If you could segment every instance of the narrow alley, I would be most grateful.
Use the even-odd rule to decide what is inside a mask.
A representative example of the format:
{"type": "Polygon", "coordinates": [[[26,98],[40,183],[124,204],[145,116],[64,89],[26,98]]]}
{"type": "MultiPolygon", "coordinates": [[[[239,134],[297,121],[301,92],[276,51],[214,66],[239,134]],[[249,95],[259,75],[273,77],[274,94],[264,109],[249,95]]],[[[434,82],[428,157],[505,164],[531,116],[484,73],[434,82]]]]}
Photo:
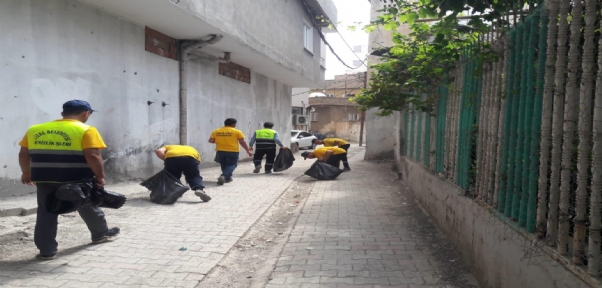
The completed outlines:
{"type": "MultiPolygon", "coordinates": [[[[219,187],[212,183],[219,173],[215,167],[201,171],[210,185],[207,191],[214,199],[208,203],[202,203],[189,192],[173,206],[156,205],[148,200],[148,192],[136,184],[115,186],[109,189],[128,194],[129,200],[120,210],[105,210],[110,225],[121,227],[122,233],[117,241],[95,246],[89,245],[89,235],[81,218],[71,214],[60,218],[59,233],[59,258],[44,263],[34,259],[36,252],[31,236],[4,245],[0,259],[0,286],[7,287],[323,287],[476,287],[476,282],[451,245],[447,243],[391,169],[391,162],[366,162],[362,160],[364,148],[355,147],[350,151],[352,172],[344,174],[334,181],[316,181],[302,174],[312,163],[297,156],[294,167],[282,174],[264,175],[251,174],[251,163],[242,163],[231,185],[219,187]]],[[[34,223],[35,215],[18,217],[20,221],[34,223]]],[[[6,222],[15,217],[2,217],[0,221],[6,222]]]]}

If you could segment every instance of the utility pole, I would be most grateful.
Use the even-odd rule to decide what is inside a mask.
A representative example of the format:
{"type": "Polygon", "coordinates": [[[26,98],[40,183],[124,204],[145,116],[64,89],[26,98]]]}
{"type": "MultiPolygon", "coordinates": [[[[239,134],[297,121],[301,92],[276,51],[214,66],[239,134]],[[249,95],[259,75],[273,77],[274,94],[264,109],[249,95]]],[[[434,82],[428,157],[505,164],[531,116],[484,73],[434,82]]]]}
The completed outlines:
{"type": "MultiPolygon", "coordinates": [[[[363,144],[364,124],[365,122],[365,111],[362,111],[361,114],[360,125],[360,129],[359,146],[361,147],[363,144]]],[[[368,88],[367,87],[367,72],[368,71],[364,72],[364,89],[368,88]]]]}

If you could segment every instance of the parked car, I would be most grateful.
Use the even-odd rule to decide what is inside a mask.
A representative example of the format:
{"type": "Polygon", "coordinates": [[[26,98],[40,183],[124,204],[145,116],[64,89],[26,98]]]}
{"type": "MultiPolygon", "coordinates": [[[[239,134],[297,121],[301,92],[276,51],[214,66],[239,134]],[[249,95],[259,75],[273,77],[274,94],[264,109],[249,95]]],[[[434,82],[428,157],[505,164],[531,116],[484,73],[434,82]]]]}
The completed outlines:
{"type": "Polygon", "coordinates": [[[315,133],[311,133],[315,136],[316,136],[317,139],[322,140],[326,138],[326,136],[318,132],[313,132],[315,133]]]}
{"type": "Polygon", "coordinates": [[[292,130],[291,133],[291,147],[294,151],[298,151],[299,149],[306,148],[313,149],[315,148],[315,144],[311,143],[313,139],[317,139],[318,138],[309,132],[300,130],[292,130]]]}

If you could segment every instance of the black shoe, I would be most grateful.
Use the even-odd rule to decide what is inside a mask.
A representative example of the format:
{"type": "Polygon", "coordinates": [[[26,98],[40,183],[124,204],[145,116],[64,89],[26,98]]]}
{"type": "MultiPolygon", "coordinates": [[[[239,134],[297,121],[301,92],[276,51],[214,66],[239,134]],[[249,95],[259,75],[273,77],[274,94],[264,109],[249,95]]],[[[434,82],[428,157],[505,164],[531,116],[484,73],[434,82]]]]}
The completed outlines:
{"type": "Polygon", "coordinates": [[[343,172],[348,172],[352,170],[348,167],[345,167],[343,170],[343,172]]]}
{"type": "Polygon", "coordinates": [[[57,253],[55,252],[51,254],[39,254],[38,256],[40,260],[42,260],[46,261],[56,259],[57,255],[57,253]]]}
{"type": "Polygon", "coordinates": [[[200,197],[201,200],[205,202],[209,202],[211,199],[211,197],[205,193],[204,192],[203,190],[195,190],[194,192],[197,197],[200,197]]]}
{"type": "Polygon", "coordinates": [[[255,170],[254,168],[253,173],[255,173],[256,174],[260,172],[261,168],[261,166],[255,166],[255,170]]]}
{"type": "Polygon", "coordinates": [[[226,180],[224,176],[220,176],[217,181],[218,186],[219,185],[223,185],[226,181],[226,180]]]}
{"type": "Polygon", "coordinates": [[[272,171],[265,171],[265,174],[272,174],[272,171]]]}
{"type": "Polygon", "coordinates": [[[97,240],[92,240],[92,244],[99,244],[107,242],[114,241],[117,236],[119,235],[120,231],[121,230],[117,227],[115,227],[108,230],[103,237],[97,240]]]}
{"type": "Polygon", "coordinates": [[[234,182],[233,181],[233,180],[231,177],[230,179],[226,179],[225,182],[226,183],[234,182]]]}

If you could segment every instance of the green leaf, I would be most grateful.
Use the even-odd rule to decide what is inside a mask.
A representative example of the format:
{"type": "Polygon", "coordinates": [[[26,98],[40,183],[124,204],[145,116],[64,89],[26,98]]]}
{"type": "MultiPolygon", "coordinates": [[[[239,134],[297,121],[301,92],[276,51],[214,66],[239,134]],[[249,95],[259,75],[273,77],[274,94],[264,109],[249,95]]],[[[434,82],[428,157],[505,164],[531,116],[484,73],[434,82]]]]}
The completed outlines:
{"type": "Polygon", "coordinates": [[[390,31],[395,31],[399,27],[399,23],[396,21],[390,21],[386,23],[382,26],[387,30],[390,31]]]}
{"type": "Polygon", "coordinates": [[[416,20],[420,18],[419,14],[415,12],[411,12],[407,13],[407,21],[409,24],[413,24],[415,21],[416,20]]]}
{"type": "Polygon", "coordinates": [[[402,55],[404,53],[404,49],[398,46],[394,47],[392,47],[389,51],[390,54],[395,55],[402,55]]]}

